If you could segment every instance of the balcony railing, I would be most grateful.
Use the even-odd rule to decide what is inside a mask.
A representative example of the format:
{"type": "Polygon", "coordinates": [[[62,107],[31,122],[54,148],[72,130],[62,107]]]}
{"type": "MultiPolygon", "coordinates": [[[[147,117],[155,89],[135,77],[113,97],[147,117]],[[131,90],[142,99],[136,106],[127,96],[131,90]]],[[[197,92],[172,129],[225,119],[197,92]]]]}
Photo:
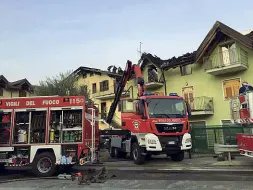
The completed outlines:
{"type": "Polygon", "coordinates": [[[146,82],[146,87],[149,88],[155,88],[163,86],[163,82],[161,80],[162,75],[159,80],[158,76],[159,78],[158,74],[150,73],[148,73],[148,80],[146,82]]]}
{"type": "Polygon", "coordinates": [[[205,115],[212,114],[214,113],[213,98],[204,96],[200,97],[194,97],[193,104],[191,105],[192,109],[192,115],[205,115]]]}
{"type": "Polygon", "coordinates": [[[203,59],[206,72],[215,75],[222,74],[232,72],[246,70],[248,67],[248,55],[246,51],[240,48],[235,48],[231,49],[219,52],[207,57],[203,57],[205,58],[203,59]]]}
{"type": "MultiPolygon", "coordinates": [[[[95,93],[93,93],[94,96],[99,99],[106,98],[110,98],[114,97],[118,86],[116,85],[111,85],[113,86],[109,86],[109,89],[105,91],[99,91],[95,93]]],[[[129,92],[127,92],[127,88],[128,89],[126,85],[123,91],[122,96],[129,95],[129,92]]]]}

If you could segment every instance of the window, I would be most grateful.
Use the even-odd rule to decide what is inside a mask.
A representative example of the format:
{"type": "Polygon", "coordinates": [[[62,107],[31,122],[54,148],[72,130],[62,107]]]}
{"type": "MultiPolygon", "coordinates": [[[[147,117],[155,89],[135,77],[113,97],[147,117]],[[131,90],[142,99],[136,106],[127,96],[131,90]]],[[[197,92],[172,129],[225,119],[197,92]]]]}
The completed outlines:
{"type": "Polygon", "coordinates": [[[87,85],[84,85],[80,86],[81,95],[82,94],[86,95],[88,93],[88,89],[87,85]]]}
{"type": "Polygon", "coordinates": [[[122,105],[121,110],[121,112],[131,112],[129,113],[135,112],[135,104],[136,100],[122,100],[121,105],[122,105]]]}
{"type": "Polygon", "coordinates": [[[158,73],[157,68],[153,65],[151,66],[149,66],[148,71],[148,82],[158,82],[158,73]]]}
{"type": "Polygon", "coordinates": [[[93,83],[92,86],[92,92],[93,94],[96,93],[96,83],[93,83]]]}
{"type": "Polygon", "coordinates": [[[3,95],[4,88],[1,88],[0,86],[0,96],[4,96],[3,95]]]}
{"type": "Polygon", "coordinates": [[[191,65],[184,65],[186,66],[181,66],[180,68],[181,76],[183,76],[192,74],[192,69],[191,65]]]}
{"type": "Polygon", "coordinates": [[[19,97],[26,97],[27,95],[26,91],[24,90],[19,90],[19,97]]]}
{"type": "Polygon", "coordinates": [[[231,125],[232,124],[231,120],[221,120],[222,125],[226,125],[224,126],[231,125]]]}
{"type": "Polygon", "coordinates": [[[190,126],[191,128],[198,127],[196,128],[204,127],[205,129],[206,125],[206,122],[204,121],[193,121],[191,123],[190,121],[190,126]]]}
{"type": "Polygon", "coordinates": [[[107,80],[100,82],[100,90],[101,92],[109,90],[109,81],[107,80]]]}
{"type": "Polygon", "coordinates": [[[235,79],[227,80],[223,81],[223,90],[225,99],[229,99],[233,97],[238,95],[239,94],[240,84],[240,79],[238,78],[239,79],[235,79]]]}
{"type": "Polygon", "coordinates": [[[147,99],[146,102],[147,102],[148,110],[150,118],[182,118],[186,117],[185,107],[184,100],[182,99],[172,98],[174,99],[157,98],[153,98],[151,99],[147,99]]]}
{"type": "Polygon", "coordinates": [[[185,101],[188,103],[189,103],[191,109],[194,109],[194,90],[192,86],[190,87],[186,87],[182,89],[182,93],[185,101]]]}

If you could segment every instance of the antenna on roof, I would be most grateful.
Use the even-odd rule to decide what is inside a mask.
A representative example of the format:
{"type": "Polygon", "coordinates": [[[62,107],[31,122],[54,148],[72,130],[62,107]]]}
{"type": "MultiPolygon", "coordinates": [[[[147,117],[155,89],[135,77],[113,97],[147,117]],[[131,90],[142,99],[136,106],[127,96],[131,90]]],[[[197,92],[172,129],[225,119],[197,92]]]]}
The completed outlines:
{"type": "Polygon", "coordinates": [[[137,52],[140,53],[140,59],[142,55],[142,53],[141,48],[143,43],[141,41],[140,43],[140,49],[138,50],[137,48],[137,52]]]}

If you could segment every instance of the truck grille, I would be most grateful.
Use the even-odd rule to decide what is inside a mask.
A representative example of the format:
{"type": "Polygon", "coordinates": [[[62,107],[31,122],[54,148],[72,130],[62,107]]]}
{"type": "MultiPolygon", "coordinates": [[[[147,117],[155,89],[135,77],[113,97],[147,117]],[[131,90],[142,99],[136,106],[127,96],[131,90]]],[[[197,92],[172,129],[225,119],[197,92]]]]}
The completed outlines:
{"type": "Polygon", "coordinates": [[[165,124],[157,123],[156,125],[155,123],[158,132],[161,133],[169,133],[182,132],[183,128],[183,124],[165,124]]]}

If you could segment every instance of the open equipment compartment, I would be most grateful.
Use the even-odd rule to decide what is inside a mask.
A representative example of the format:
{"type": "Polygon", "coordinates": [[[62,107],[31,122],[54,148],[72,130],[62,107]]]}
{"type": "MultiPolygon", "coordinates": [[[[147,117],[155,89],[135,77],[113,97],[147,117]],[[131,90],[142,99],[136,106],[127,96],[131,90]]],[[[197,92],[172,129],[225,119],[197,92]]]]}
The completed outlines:
{"type": "Polygon", "coordinates": [[[78,147],[77,145],[63,145],[62,148],[62,153],[61,162],[59,163],[63,164],[67,164],[74,163],[78,162],[77,155],[78,157],[77,153],[78,147]]]}
{"type": "Polygon", "coordinates": [[[30,117],[30,112],[25,111],[21,111],[15,110],[14,126],[13,133],[13,144],[28,144],[28,135],[29,131],[30,117]]]}
{"type": "Polygon", "coordinates": [[[47,118],[47,110],[45,109],[46,110],[41,110],[31,111],[31,119],[30,132],[28,138],[28,142],[36,144],[45,143],[46,124],[47,118]]]}
{"type": "Polygon", "coordinates": [[[82,142],[82,120],[83,122],[82,115],[82,109],[66,109],[68,110],[63,110],[63,130],[62,128],[63,134],[63,143],[69,143],[78,142],[82,142]]]}
{"type": "Polygon", "coordinates": [[[9,166],[23,165],[27,165],[31,162],[29,162],[30,156],[29,157],[30,153],[30,146],[17,146],[19,147],[15,147],[13,152],[9,152],[8,155],[8,162],[9,166]]]}
{"type": "Polygon", "coordinates": [[[50,114],[49,135],[49,143],[73,143],[82,142],[82,131],[83,113],[83,109],[79,108],[74,109],[66,108],[58,108],[56,109],[51,109],[50,114]]]}
{"type": "Polygon", "coordinates": [[[11,124],[12,114],[11,109],[10,111],[4,110],[6,111],[0,111],[0,144],[10,144],[10,137],[11,133],[10,132],[11,128],[11,124]]]}

